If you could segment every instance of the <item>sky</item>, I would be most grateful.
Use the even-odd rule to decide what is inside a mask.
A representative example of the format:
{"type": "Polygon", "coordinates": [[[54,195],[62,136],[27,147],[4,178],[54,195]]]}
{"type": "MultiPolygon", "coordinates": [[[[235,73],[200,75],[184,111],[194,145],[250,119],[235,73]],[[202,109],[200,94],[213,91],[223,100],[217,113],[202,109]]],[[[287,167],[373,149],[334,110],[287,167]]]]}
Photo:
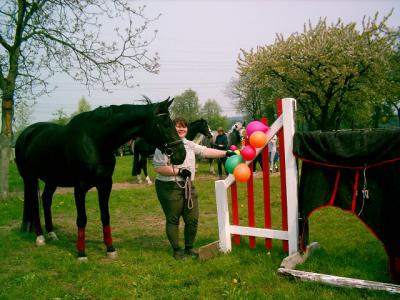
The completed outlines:
{"type": "MultiPolygon", "coordinates": [[[[132,1],[133,6],[146,4],[145,15],[150,17],[161,14],[160,18],[151,24],[150,30],[158,30],[156,39],[148,48],[151,54],[157,52],[160,58],[159,75],[139,71],[136,75],[136,81],[140,86],[136,88],[115,87],[111,94],[96,88],[89,93],[85,87],[60,74],[53,78],[50,84],[59,87],[49,95],[39,98],[33,108],[32,122],[52,120],[56,112],[61,109],[68,114],[77,110],[79,100],[83,97],[89,102],[92,108],[114,104],[135,103],[145,95],[154,101],[158,101],[181,94],[189,88],[196,91],[202,106],[208,99],[215,99],[222,107],[222,114],[229,117],[240,115],[234,108],[232,101],[227,95],[226,90],[230,81],[237,76],[237,59],[241,49],[248,51],[257,47],[273,44],[277,33],[282,34],[286,37],[295,32],[303,32],[304,24],[310,22],[315,25],[321,17],[334,24],[340,17],[345,23],[354,22],[361,23],[364,16],[372,16],[377,12],[382,17],[395,9],[388,23],[392,27],[400,27],[400,1],[378,0],[281,0],[151,0],[145,1],[132,1]]],[[[114,23],[108,25],[114,28],[114,23]]]]}

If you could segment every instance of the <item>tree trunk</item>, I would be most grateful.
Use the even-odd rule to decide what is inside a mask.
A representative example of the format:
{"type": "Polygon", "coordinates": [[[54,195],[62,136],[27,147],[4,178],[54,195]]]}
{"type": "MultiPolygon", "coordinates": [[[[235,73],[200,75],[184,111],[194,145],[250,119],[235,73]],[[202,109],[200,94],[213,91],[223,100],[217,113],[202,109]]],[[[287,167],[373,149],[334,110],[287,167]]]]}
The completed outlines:
{"type": "Polygon", "coordinates": [[[0,135],[0,199],[4,199],[8,197],[9,193],[9,167],[10,153],[10,149],[11,145],[10,140],[11,139],[6,136],[2,135],[0,135]]]}
{"type": "Polygon", "coordinates": [[[0,199],[3,199],[9,196],[9,165],[11,149],[12,128],[13,108],[13,102],[12,97],[3,97],[2,102],[2,124],[0,138],[0,199]]]}

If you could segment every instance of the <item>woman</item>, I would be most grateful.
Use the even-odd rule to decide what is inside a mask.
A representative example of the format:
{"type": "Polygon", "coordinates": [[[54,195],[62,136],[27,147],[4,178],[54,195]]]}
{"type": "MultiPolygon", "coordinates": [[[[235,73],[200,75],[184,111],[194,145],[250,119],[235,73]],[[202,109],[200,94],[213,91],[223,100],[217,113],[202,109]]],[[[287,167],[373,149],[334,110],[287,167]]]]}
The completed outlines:
{"type": "Polygon", "coordinates": [[[174,121],[178,135],[183,141],[186,151],[186,157],[184,162],[180,165],[174,166],[170,164],[166,155],[162,154],[160,150],[156,149],[153,159],[153,165],[157,174],[155,184],[157,196],[164,212],[166,219],[166,233],[169,241],[173,249],[173,257],[176,259],[182,259],[189,256],[198,257],[197,253],[193,251],[193,245],[197,232],[199,212],[197,194],[194,186],[192,183],[195,177],[195,154],[200,155],[206,158],[217,158],[231,156],[230,152],[220,150],[198,145],[191,141],[185,139],[188,129],[188,122],[183,118],[176,118],[174,121]],[[185,248],[182,250],[179,245],[179,220],[182,215],[185,224],[184,231],[185,248]]]}

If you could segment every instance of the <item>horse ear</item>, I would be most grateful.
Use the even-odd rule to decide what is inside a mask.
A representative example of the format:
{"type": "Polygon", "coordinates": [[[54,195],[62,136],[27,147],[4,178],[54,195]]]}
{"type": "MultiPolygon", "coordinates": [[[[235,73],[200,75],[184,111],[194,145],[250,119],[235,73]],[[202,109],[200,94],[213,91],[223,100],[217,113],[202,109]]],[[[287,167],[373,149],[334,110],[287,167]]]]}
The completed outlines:
{"type": "Polygon", "coordinates": [[[173,97],[171,100],[169,96],[166,100],[168,104],[168,107],[170,107],[174,99],[173,97]]]}

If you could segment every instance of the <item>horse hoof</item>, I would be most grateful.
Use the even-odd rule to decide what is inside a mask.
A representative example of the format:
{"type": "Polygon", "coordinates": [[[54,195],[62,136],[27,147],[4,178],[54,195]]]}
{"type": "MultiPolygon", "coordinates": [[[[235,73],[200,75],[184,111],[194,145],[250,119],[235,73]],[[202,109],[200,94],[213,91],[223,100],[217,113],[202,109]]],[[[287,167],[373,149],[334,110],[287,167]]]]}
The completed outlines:
{"type": "Polygon", "coordinates": [[[53,232],[49,232],[47,236],[48,238],[49,239],[55,241],[53,240],[58,240],[58,238],[56,234],[54,233],[56,232],[51,231],[53,232]]]}
{"type": "Polygon", "coordinates": [[[43,235],[39,235],[38,237],[37,235],[36,241],[36,245],[39,246],[43,246],[47,243],[45,243],[45,239],[43,235]]]}
{"type": "Polygon", "coordinates": [[[107,258],[112,259],[117,259],[118,255],[117,251],[113,251],[111,252],[107,252],[107,258]]]}
{"type": "Polygon", "coordinates": [[[77,258],[78,262],[84,262],[82,263],[88,262],[88,260],[87,256],[81,256],[83,257],[79,257],[77,258]]]}

